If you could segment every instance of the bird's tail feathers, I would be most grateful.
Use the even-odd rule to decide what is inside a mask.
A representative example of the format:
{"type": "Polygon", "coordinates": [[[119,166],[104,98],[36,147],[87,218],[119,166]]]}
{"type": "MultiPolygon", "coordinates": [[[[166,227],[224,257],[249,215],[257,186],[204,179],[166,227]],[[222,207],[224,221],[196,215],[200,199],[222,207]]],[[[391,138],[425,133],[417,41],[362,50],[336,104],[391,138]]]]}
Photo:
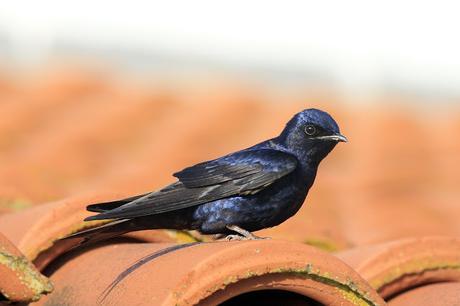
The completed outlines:
{"type": "Polygon", "coordinates": [[[98,227],[92,228],[75,233],[64,238],[61,240],[68,240],[73,239],[77,240],[76,242],[76,246],[91,244],[100,241],[119,236],[123,234],[134,230],[130,222],[131,220],[123,219],[125,220],[120,220],[114,221],[98,227]]]}
{"type": "Polygon", "coordinates": [[[120,200],[113,201],[94,204],[89,205],[85,208],[89,211],[94,212],[105,212],[114,209],[138,199],[146,195],[147,194],[141,194],[143,195],[139,195],[120,200]]]}

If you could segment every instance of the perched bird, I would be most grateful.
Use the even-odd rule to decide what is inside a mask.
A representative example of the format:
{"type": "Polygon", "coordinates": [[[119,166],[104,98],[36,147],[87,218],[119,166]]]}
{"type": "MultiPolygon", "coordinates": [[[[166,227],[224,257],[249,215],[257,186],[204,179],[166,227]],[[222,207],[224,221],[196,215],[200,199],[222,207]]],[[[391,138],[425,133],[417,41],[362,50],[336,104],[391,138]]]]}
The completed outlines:
{"type": "Polygon", "coordinates": [[[318,109],[307,109],[296,114],[288,123],[279,136],[234,153],[209,161],[200,163],[173,174],[178,180],[160,190],[116,201],[89,205],[86,210],[100,213],[85,219],[85,221],[110,219],[114,221],[102,226],[73,234],[67,238],[82,238],[82,242],[94,242],[137,230],[156,229],[196,230],[204,234],[228,235],[226,239],[258,239],[252,232],[280,224],[292,216],[300,209],[314,181],[319,164],[338,143],[347,141],[346,137],[340,134],[338,125],[330,115],[318,109]]]}

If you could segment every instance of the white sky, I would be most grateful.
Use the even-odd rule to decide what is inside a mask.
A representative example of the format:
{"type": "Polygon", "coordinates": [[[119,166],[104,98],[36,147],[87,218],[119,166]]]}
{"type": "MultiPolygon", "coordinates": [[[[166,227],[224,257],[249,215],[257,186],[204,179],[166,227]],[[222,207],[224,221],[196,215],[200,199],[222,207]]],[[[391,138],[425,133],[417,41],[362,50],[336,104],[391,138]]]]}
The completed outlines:
{"type": "Polygon", "coordinates": [[[6,36],[19,59],[35,58],[45,54],[55,39],[63,38],[87,45],[103,44],[138,48],[170,50],[176,53],[193,54],[226,60],[259,63],[272,63],[289,66],[302,65],[320,67],[332,72],[345,86],[356,87],[365,86],[370,87],[383,78],[413,86],[430,87],[460,92],[460,1],[242,1],[238,0],[226,1],[92,1],[0,1],[0,35],[6,36]]]}

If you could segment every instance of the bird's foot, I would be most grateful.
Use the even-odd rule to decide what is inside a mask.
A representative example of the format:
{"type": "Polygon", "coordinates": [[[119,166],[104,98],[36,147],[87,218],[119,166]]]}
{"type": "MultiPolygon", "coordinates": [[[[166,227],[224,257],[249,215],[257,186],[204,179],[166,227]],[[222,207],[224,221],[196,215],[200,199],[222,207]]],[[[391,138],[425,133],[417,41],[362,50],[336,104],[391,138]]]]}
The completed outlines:
{"type": "Polygon", "coordinates": [[[247,240],[247,238],[243,236],[237,234],[233,234],[231,235],[227,235],[224,239],[227,241],[238,241],[247,240]]]}
{"type": "Polygon", "coordinates": [[[227,241],[238,241],[255,240],[259,240],[270,239],[270,237],[261,237],[253,235],[254,236],[248,237],[247,237],[235,234],[231,234],[233,235],[227,235],[224,239],[227,241]]]}
{"type": "Polygon", "coordinates": [[[271,239],[268,237],[261,237],[257,236],[250,232],[235,225],[228,225],[227,228],[241,235],[230,235],[226,236],[225,240],[229,241],[233,241],[240,240],[238,241],[245,240],[254,240],[271,239]]]}

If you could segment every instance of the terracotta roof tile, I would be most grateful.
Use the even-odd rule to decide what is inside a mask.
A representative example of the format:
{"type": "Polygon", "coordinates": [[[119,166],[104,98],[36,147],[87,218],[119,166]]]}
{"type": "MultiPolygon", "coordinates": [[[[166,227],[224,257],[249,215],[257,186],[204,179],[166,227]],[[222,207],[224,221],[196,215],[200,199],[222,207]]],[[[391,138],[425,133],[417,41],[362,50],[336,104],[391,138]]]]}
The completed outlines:
{"type": "MultiPolygon", "coordinates": [[[[363,298],[381,305],[384,297],[392,305],[412,304],[421,297],[447,305],[458,299],[460,252],[458,239],[432,235],[459,237],[460,138],[451,136],[460,133],[460,109],[452,107],[449,111],[434,110],[429,113],[408,104],[403,107],[390,99],[374,106],[344,104],[336,95],[315,92],[303,95],[282,95],[235,86],[202,84],[151,87],[97,73],[72,70],[39,73],[28,79],[0,79],[0,213],[22,211],[0,216],[0,230],[17,248],[4,238],[0,242],[4,249],[18,257],[22,253],[56,282],[56,291],[43,301],[74,302],[78,298],[92,303],[119,273],[141,257],[181,243],[193,241],[192,237],[169,231],[148,231],[64,255],[71,246],[56,240],[84,226],[81,220],[89,214],[83,208],[88,204],[152,190],[172,181],[171,173],[191,164],[242,148],[277,134],[290,116],[301,109],[309,107],[326,108],[340,121],[341,130],[351,141],[345,146],[339,146],[323,163],[306,203],[296,216],[279,226],[259,233],[275,240],[243,243],[206,243],[169,253],[144,265],[124,279],[106,299],[130,299],[135,295],[146,304],[152,300],[214,303],[236,295],[242,298],[265,298],[242,294],[259,289],[272,289],[265,299],[276,299],[275,289],[294,291],[301,295],[281,295],[277,298],[306,302],[307,298],[326,303],[360,304],[363,298]],[[324,253],[303,244],[309,244],[331,252],[341,251],[337,256],[324,253]],[[321,271],[322,276],[305,277],[308,271],[321,271]],[[109,258],[105,266],[100,264],[100,258],[109,258]],[[324,274],[331,279],[321,283],[324,274]],[[456,281],[447,285],[439,282],[456,281]],[[410,236],[423,238],[401,239],[410,236]]],[[[12,297],[10,284],[14,284],[14,274],[4,283],[4,271],[0,280],[0,290],[12,297]]],[[[29,300],[39,296],[26,290],[16,292],[15,300],[29,300]]]]}

